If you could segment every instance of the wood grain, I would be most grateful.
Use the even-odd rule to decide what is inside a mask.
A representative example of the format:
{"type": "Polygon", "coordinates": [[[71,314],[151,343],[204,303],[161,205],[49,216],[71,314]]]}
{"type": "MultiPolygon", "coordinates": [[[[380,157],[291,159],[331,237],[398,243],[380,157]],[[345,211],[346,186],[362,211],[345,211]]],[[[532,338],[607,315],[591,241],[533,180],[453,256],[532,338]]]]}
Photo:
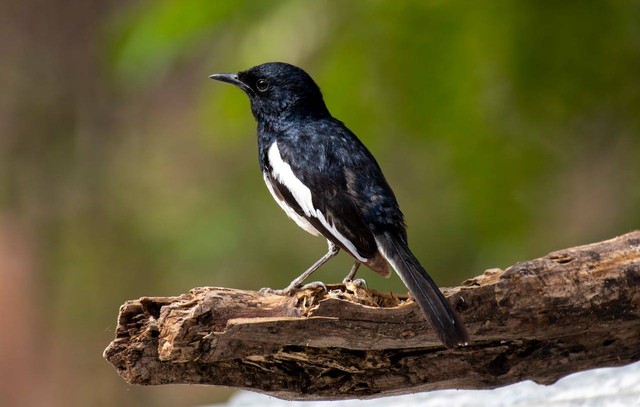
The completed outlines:
{"type": "Polygon", "coordinates": [[[303,400],[369,398],[440,389],[489,389],[527,379],[548,385],[569,373],[599,367],[624,365],[640,359],[640,232],[636,231],[607,241],[558,251],[538,259],[516,264],[504,270],[493,269],[454,288],[442,290],[467,326],[472,340],[467,347],[449,350],[442,346],[412,299],[350,285],[328,285],[329,291],[302,291],[291,297],[225,288],[196,288],[178,297],[146,297],[127,302],[120,308],[116,337],[103,354],[128,383],[146,385],[177,383],[208,384],[244,388],[281,398],[303,400]]]}

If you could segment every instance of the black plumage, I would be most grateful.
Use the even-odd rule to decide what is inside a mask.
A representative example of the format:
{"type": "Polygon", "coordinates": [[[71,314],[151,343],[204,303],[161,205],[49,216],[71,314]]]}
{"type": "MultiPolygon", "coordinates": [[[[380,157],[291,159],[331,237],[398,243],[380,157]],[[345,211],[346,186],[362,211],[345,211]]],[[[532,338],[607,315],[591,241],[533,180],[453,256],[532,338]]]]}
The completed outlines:
{"type": "Polygon", "coordinates": [[[211,78],[239,86],[249,97],[253,114],[258,124],[259,163],[266,183],[274,198],[291,218],[309,233],[323,235],[328,241],[330,251],[281,292],[289,293],[300,287],[303,280],[342,249],[357,259],[348,278],[352,278],[361,262],[385,277],[394,269],[408,288],[446,346],[453,347],[468,342],[468,337],[465,328],[440,291],[408,247],[405,222],[394,195],[374,157],[356,136],[341,122],[331,116],[324,102],[320,89],[308,74],[298,67],[283,63],[266,63],[235,74],[215,74],[211,78]]]}

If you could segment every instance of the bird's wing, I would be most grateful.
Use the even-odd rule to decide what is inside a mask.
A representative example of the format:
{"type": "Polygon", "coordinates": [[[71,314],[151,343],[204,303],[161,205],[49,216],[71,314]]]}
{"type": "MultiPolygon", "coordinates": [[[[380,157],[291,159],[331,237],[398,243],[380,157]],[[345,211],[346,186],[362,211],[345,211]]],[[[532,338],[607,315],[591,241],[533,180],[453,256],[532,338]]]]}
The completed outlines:
{"type": "MultiPolygon", "coordinates": [[[[360,261],[365,263],[377,253],[377,246],[369,226],[364,219],[355,198],[348,189],[343,167],[336,165],[317,165],[328,158],[320,151],[315,151],[319,155],[310,160],[300,150],[283,143],[274,142],[268,149],[269,174],[271,183],[287,204],[299,215],[303,217],[328,239],[351,254],[360,261]]],[[[307,147],[306,152],[311,151],[307,147]]]]}

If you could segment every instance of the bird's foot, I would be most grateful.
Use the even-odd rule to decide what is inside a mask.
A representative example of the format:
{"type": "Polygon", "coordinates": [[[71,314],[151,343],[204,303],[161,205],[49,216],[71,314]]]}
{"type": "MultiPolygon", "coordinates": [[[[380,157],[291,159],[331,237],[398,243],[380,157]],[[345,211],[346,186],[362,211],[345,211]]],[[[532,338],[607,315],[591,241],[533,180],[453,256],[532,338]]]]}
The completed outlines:
{"type": "Polygon", "coordinates": [[[268,287],[264,287],[259,290],[259,292],[263,293],[279,295],[286,296],[290,295],[290,291],[288,291],[288,288],[282,289],[275,289],[268,287]]]}
{"type": "Polygon", "coordinates": [[[318,289],[322,289],[322,291],[327,292],[328,292],[328,288],[327,288],[326,284],[321,281],[315,281],[310,283],[308,283],[298,289],[301,290],[310,290],[314,291],[318,289]]]}
{"type": "Polygon", "coordinates": [[[299,291],[310,290],[314,291],[320,288],[327,293],[328,290],[324,282],[319,281],[315,281],[301,286],[295,285],[290,285],[283,289],[273,289],[268,287],[262,288],[259,291],[263,293],[268,293],[277,295],[290,296],[299,291]]]}
{"type": "Polygon", "coordinates": [[[367,289],[367,284],[365,280],[361,278],[353,279],[345,278],[342,283],[346,286],[352,285],[356,288],[360,288],[367,289]]]}

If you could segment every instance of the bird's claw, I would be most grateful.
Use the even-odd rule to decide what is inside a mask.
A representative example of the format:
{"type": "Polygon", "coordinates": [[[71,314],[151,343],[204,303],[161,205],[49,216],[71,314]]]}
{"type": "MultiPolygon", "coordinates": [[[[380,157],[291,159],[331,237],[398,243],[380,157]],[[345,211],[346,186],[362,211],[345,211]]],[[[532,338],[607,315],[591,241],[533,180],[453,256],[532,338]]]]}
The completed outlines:
{"type": "Polygon", "coordinates": [[[346,285],[352,285],[356,287],[354,288],[362,288],[366,289],[368,288],[367,284],[365,280],[361,278],[354,279],[352,280],[348,278],[344,278],[346,279],[343,279],[343,283],[346,287],[346,285]]]}
{"type": "Polygon", "coordinates": [[[274,289],[267,287],[261,288],[258,292],[286,296],[290,296],[299,291],[308,290],[315,290],[320,288],[327,293],[328,290],[327,286],[323,282],[319,281],[315,281],[301,286],[291,285],[283,289],[274,289]]]}
{"type": "Polygon", "coordinates": [[[301,290],[315,290],[319,288],[321,288],[323,291],[328,292],[328,288],[327,288],[326,284],[321,281],[315,281],[310,283],[308,283],[298,289],[301,290]]]}
{"type": "Polygon", "coordinates": [[[259,290],[259,292],[264,293],[277,295],[281,295],[286,296],[284,295],[289,295],[289,291],[286,290],[288,289],[275,289],[268,287],[264,287],[259,290]]]}

